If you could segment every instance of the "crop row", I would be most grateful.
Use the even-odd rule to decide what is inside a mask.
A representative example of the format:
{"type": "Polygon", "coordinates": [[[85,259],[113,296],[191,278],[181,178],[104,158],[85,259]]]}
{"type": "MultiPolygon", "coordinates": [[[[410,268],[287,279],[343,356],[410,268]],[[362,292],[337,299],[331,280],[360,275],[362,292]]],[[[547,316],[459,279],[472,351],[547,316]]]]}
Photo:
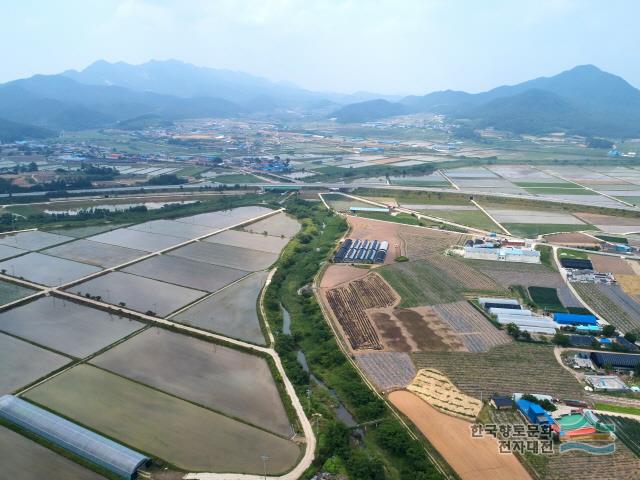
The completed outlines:
{"type": "Polygon", "coordinates": [[[576,379],[556,362],[551,346],[517,342],[496,347],[485,353],[447,352],[424,352],[412,354],[417,368],[433,368],[442,372],[464,392],[477,398],[493,394],[534,393],[548,394],[562,398],[582,398],[584,393],[576,379]]]}
{"type": "Polygon", "coordinates": [[[627,332],[640,330],[640,320],[625,309],[618,305],[614,300],[601,285],[581,283],[574,283],[573,285],[579,295],[597,314],[616,327],[626,333],[627,332]]]}

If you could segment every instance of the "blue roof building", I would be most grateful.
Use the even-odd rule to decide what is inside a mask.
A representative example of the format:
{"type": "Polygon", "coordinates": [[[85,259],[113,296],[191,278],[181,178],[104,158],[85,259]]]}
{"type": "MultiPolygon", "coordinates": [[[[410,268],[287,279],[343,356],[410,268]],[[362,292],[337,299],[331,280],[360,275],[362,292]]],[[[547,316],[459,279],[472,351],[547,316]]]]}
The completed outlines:
{"type": "Polygon", "coordinates": [[[551,416],[546,410],[536,403],[534,403],[524,399],[520,399],[516,401],[516,403],[518,409],[527,419],[530,423],[540,425],[551,425],[555,423],[554,419],[551,416]]]}
{"type": "Polygon", "coordinates": [[[597,319],[594,315],[583,314],[562,313],[554,313],[554,321],[559,324],[564,325],[583,325],[598,326],[597,319]]]}

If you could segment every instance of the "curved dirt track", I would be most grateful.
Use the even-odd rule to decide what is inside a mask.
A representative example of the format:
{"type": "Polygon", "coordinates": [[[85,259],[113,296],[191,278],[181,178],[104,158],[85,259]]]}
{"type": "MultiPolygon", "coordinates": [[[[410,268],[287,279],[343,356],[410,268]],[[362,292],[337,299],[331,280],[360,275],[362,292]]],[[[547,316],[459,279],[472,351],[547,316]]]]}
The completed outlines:
{"type": "Polygon", "coordinates": [[[470,423],[464,420],[453,417],[440,412],[410,392],[402,390],[393,392],[389,396],[389,401],[414,423],[456,472],[462,480],[531,480],[530,476],[514,455],[510,454],[499,454],[498,449],[498,443],[491,437],[476,439],[471,437],[470,423]]]}

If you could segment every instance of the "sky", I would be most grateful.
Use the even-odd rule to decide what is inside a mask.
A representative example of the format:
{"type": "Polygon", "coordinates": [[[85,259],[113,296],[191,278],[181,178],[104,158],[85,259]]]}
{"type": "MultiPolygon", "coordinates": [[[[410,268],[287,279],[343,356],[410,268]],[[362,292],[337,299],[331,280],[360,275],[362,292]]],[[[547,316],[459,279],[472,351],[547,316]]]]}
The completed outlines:
{"type": "Polygon", "coordinates": [[[632,0],[183,0],[0,0],[0,83],[38,73],[51,74],[70,69],[81,69],[99,59],[135,63],[173,58],[201,66],[242,71],[313,90],[350,93],[362,91],[390,94],[422,94],[443,89],[482,91],[504,84],[512,84],[540,76],[549,76],[587,62],[622,77],[640,88],[640,30],[636,27],[640,13],[640,1],[632,0]]]}

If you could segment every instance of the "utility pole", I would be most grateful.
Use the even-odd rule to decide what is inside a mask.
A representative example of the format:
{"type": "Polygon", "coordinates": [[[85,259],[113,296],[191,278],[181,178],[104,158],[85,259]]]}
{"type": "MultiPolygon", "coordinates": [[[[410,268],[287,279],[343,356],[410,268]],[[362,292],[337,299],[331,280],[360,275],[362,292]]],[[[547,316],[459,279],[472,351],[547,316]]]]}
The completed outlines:
{"type": "Polygon", "coordinates": [[[266,465],[267,461],[271,458],[268,455],[264,454],[260,456],[263,462],[263,464],[264,480],[268,479],[267,478],[267,470],[266,465]]]}

